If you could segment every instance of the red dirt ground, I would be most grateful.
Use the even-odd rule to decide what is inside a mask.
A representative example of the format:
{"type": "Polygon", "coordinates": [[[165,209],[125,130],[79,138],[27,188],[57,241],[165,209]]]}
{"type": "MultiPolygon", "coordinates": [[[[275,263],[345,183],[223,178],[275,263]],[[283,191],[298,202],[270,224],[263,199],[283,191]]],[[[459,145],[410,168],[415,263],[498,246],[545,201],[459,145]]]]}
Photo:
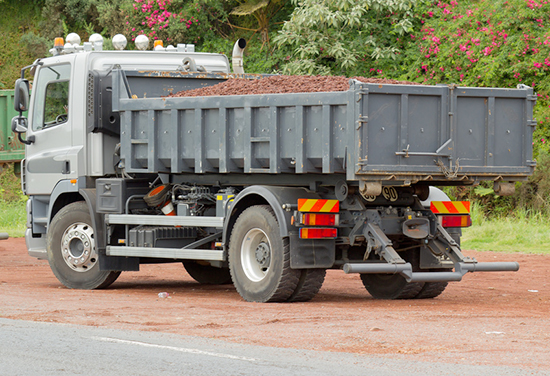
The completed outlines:
{"type": "Polygon", "coordinates": [[[214,286],[199,285],[188,276],[181,264],[143,265],[141,272],[125,272],[109,289],[92,291],[70,290],[61,285],[50,270],[47,261],[37,260],[27,255],[24,239],[0,240],[0,318],[63,323],[111,328],[155,331],[213,338],[233,342],[269,346],[381,355],[432,362],[449,362],[469,364],[513,366],[550,371],[550,279],[548,275],[550,256],[537,255],[464,252],[480,261],[519,261],[521,270],[516,273],[482,273],[465,275],[463,282],[451,284],[439,298],[428,300],[381,301],[372,299],[363,287],[357,275],[347,275],[339,271],[330,271],[320,292],[311,302],[287,304],[257,304],[243,301],[232,285],[214,286]],[[168,292],[171,297],[163,299],[158,297],[158,292],[168,292]]]}

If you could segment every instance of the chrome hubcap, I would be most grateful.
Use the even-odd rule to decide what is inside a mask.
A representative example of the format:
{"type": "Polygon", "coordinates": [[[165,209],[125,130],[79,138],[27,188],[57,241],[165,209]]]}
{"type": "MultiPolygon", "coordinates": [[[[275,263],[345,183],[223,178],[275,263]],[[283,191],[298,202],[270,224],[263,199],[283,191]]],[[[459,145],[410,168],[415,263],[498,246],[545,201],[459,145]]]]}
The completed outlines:
{"type": "Polygon", "coordinates": [[[94,235],[92,227],[90,225],[83,223],[75,223],[66,229],[62,236],[61,245],[62,257],[66,264],[73,270],[80,272],[85,272],[92,268],[97,262],[98,257],[95,247],[94,235]]]}
{"type": "Polygon", "coordinates": [[[248,231],[243,240],[241,251],[241,263],[244,272],[248,279],[255,282],[261,281],[267,274],[270,266],[271,258],[271,247],[269,239],[264,231],[258,228],[255,228],[248,231]]]}

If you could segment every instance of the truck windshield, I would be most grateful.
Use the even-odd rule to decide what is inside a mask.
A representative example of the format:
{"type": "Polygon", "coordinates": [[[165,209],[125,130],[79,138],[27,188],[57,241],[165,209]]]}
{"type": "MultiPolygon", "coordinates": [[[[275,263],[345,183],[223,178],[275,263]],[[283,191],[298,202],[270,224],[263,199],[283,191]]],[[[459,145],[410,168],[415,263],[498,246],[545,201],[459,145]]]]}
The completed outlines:
{"type": "Polygon", "coordinates": [[[64,64],[62,65],[50,66],[42,67],[39,72],[38,77],[33,86],[35,93],[35,101],[32,126],[32,130],[38,130],[64,123],[68,120],[68,114],[69,82],[71,70],[70,64],[64,64]]]}

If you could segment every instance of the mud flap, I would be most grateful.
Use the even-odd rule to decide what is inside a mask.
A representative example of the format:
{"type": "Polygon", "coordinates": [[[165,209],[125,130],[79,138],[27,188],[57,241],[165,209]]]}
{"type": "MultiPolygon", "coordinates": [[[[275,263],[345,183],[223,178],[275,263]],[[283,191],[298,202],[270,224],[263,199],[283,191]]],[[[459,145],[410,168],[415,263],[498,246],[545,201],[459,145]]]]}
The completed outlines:
{"type": "Polygon", "coordinates": [[[292,269],[325,268],[329,268],[333,266],[335,261],[335,239],[300,239],[297,232],[290,232],[289,236],[290,240],[290,265],[292,269]]]}

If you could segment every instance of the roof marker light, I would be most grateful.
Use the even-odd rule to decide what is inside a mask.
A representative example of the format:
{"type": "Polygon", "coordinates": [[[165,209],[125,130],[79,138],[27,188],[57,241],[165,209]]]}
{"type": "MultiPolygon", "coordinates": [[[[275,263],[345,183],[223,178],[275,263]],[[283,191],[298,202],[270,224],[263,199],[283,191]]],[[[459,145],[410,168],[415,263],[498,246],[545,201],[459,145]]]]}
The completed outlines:
{"type": "Polygon", "coordinates": [[[117,34],[112,38],[113,47],[118,50],[122,50],[126,47],[127,43],[127,40],[125,36],[121,34],[117,34]]]}
{"type": "Polygon", "coordinates": [[[75,33],[69,33],[66,38],[66,42],[71,44],[74,45],[80,45],[81,41],[81,39],[79,35],[75,33]]]}
{"type": "Polygon", "coordinates": [[[92,45],[93,49],[96,51],[102,51],[103,47],[103,38],[100,34],[96,33],[94,33],[89,37],[89,41],[92,45]]]}
{"type": "Polygon", "coordinates": [[[147,50],[147,49],[149,45],[149,39],[146,35],[140,34],[142,35],[138,35],[135,39],[135,44],[136,48],[143,51],[147,50]]]}
{"type": "Polygon", "coordinates": [[[67,42],[64,46],[64,51],[66,54],[75,52],[75,48],[74,45],[69,42],[67,42]]]}

